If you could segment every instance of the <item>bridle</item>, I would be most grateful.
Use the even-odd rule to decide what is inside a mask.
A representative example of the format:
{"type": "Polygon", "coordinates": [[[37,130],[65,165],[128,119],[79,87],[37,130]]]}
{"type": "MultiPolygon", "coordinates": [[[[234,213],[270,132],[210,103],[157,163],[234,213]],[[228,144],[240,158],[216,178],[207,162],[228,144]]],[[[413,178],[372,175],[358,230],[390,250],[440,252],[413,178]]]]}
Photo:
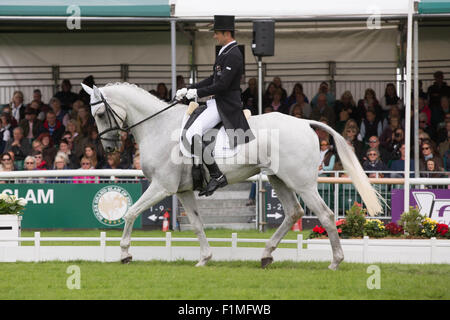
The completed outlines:
{"type": "Polygon", "coordinates": [[[99,139],[107,141],[117,141],[120,139],[114,139],[102,137],[104,135],[109,132],[114,131],[121,131],[129,133],[131,129],[135,127],[165,111],[179,103],[180,101],[174,98],[172,101],[170,101],[168,106],[154,114],[145,118],[130,126],[121,127],[118,122],[117,117],[123,124],[125,119],[122,119],[118,113],[111,107],[102,94],[101,95],[101,100],[90,104],[91,107],[99,104],[103,103],[105,107],[105,112],[109,124],[109,128],[99,133],[99,139]]]}

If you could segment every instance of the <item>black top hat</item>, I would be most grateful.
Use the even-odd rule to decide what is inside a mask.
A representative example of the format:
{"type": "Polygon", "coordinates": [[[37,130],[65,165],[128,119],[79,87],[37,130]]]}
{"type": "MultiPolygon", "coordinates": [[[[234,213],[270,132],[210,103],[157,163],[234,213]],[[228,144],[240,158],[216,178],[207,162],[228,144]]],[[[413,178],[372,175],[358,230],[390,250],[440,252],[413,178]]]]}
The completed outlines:
{"type": "Polygon", "coordinates": [[[215,15],[214,18],[214,25],[213,29],[210,30],[214,31],[234,31],[235,17],[236,16],[220,15],[215,15]]]}

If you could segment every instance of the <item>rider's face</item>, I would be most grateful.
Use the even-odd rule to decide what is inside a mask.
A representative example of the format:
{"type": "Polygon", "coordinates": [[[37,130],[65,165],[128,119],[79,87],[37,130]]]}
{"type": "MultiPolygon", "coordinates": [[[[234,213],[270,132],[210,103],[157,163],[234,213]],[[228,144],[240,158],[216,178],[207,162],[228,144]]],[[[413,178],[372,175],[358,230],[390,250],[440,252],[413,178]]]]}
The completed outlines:
{"type": "Polygon", "coordinates": [[[214,35],[213,37],[217,42],[218,45],[222,46],[226,44],[226,40],[227,40],[225,36],[224,32],[220,31],[214,31],[214,35]]]}

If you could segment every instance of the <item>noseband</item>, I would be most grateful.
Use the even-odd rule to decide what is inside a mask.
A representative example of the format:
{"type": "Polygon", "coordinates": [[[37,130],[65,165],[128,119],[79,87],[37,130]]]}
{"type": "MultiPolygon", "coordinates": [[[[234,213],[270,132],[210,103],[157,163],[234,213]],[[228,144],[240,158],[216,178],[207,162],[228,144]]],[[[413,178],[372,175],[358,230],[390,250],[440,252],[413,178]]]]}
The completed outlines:
{"type": "Polygon", "coordinates": [[[111,107],[102,94],[101,95],[101,100],[90,104],[91,107],[102,103],[105,105],[105,111],[108,121],[110,128],[107,129],[99,133],[99,138],[103,140],[110,141],[117,141],[120,139],[113,139],[101,137],[105,134],[111,131],[121,131],[129,133],[131,129],[154,117],[179,103],[179,100],[173,99],[168,106],[154,114],[145,118],[142,120],[130,126],[121,127],[118,122],[117,117],[123,124],[125,120],[121,118],[119,114],[111,107]]]}

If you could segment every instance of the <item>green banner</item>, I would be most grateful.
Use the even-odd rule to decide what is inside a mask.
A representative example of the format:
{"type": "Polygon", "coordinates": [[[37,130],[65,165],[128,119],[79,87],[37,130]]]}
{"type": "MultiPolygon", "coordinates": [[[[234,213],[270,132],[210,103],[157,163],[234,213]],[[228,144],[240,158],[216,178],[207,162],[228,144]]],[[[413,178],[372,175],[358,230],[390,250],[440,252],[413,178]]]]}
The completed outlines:
{"type": "MultiPolygon", "coordinates": [[[[13,194],[28,201],[23,215],[22,228],[65,228],[72,229],[95,228],[124,228],[124,216],[128,209],[142,195],[140,183],[124,183],[122,184],[0,184],[0,193],[13,194]]],[[[134,227],[141,228],[141,218],[135,220],[134,227]]]]}

